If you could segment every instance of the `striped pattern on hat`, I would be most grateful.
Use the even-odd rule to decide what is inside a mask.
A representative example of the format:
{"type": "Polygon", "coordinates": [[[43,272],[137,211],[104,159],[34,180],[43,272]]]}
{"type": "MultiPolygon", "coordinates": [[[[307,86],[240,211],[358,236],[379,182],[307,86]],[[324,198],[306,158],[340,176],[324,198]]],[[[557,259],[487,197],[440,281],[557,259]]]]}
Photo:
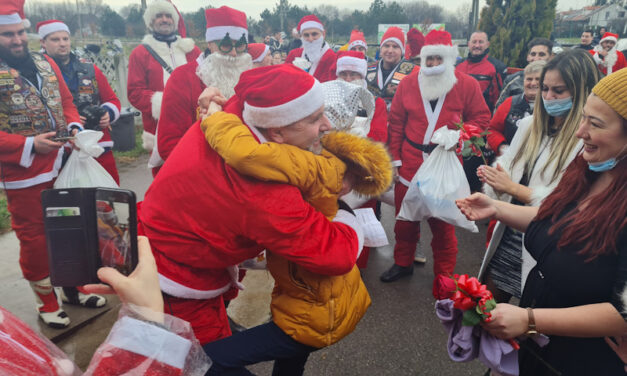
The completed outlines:
{"type": "Polygon", "coordinates": [[[622,69],[609,75],[600,80],[591,91],[605,102],[624,119],[627,119],[627,69],[622,69]]]}

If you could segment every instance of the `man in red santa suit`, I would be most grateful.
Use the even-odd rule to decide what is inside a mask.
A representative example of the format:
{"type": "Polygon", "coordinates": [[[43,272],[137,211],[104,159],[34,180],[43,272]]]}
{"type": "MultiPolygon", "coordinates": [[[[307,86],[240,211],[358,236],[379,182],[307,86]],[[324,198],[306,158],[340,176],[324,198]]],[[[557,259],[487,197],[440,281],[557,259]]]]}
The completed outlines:
{"type": "Polygon", "coordinates": [[[212,8],[205,11],[207,25],[206,34],[207,47],[211,54],[202,54],[195,60],[184,65],[173,72],[164,92],[162,111],[158,124],[156,148],[150,158],[149,165],[153,170],[154,176],[173,150],[181,138],[192,124],[197,120],[199,96],[206,87],[216,87],[224,97],[229,98],[233,95],[235,86],[242,72],[252,68],[252,57],[247,53],[248,43],[247,21],[245,13],[226,6],[218,8],[212,8]]]}
{"type": "MultiPolygon", "coordinates": [[[[481,93],[479,85],[475,79],[455,70],[455,62],[458,55],[457,47],[452,45],[450,33],[433,30],[425,38],[425,44],[421,50],[421,68],[401,81],[393,101],[388,118],[389,124],[389,148],[398,172],[398,180],[395,186],[395,203],[397,215],[408,188],[409,183],[432,148],[429,144],[433,133],[436,129],[447,126],[453,128],[460,122],[486,128],[490,119],[490,113],[481,93]]],[[[395,226],[396,245],[394,251],[394,265],[380,277],[383,282],[391,282],[413,273],[413,256],[420,237],[420,223],[407,221],[397,220],[395,226]]],[[[427,219],[434,238],[431,243],[433,254],[435,275],[452,275],[456,264],[457,242],[453,226],[435,218],[427,219]]]]}
{"type": "MultiPolygon", "coordinates": [[[[35,293],[39,317],[49,326],[59,328],[68,326],[70,321],[66,313],[62,310],[49,278],[48,261],[40,192],[51,188],[60,168],[63,154],[63,141],[56,139],[57,131],[69,130],[74,133],[82,129],[79,116],[68,88],[58,67],[51,58],[28,50],[27,37],[23,20],[23,0],[3,1],[0,7],[0,98],[0,187],[5,190],[13,229],[20,242],[20,265],[23,275],[35,293]]],[[[107,301],[102,297],[83,293],[71,288],[62,299],[69,303],[97,307],[104,305],[107,301]]]]}
{"type": "Polygon", "coordinates": [[[129,57],[127,92],[129,102],[142,113],[142,119],[144,130],[142,137],[144,149],[152,152],[155,142],[155,133],[160,113],[164,87],[174,69],[196,59],[201,52],[192,39],[177,34],[177,26],[181,20],[179,13],[173,4],[168,0],[154,0],[146,9],[143,17],[147,28],[151,33],[144,36],[142,43],[133,50],[129,57]]]}
{"type": "MultiPolygon", "coordinates": [[[[166,298],[166,312],[190,322],[199,341],[203,344],[231,335],[222,295],[238,284],[236,265],[266,249],[317,274],[340,275],[347,273],[353,268],[363,241],[363,233],[353,214],[346,210],[340,210],[332,222],[304,200],[298,188],[290,185],[260,181],[237,173],[209,146],[197,120],[185,134],[148,190],[139,212],[140,228],[150,240],[158,267],[161,288],[166,298]]],[[[330,129],[330,124],[324,113],[324,94],[319,82],[296,67],[281,65],[258,68],[245,73],[235,89],[235,94],[224,107],[224,111],[240,117],[250,128],[260,142],[270,141],[293,145],[305,150],[320,152],[322,134],[330,129]],[[269,70],[261,81],[255,72],[262,69],[269,70]]]]}
{"type": "Polygon", "coordinates": [[[302,18],[299,23],[297,28],[301,38],[302,43],[302,47],[291,50],[284,63],[291,63],[305,70],[321,82],[324,82],[336,79],[334,68],[336,60],[336,54],[325,41],[326,32],[322,23],[316,15],[307,15],[302,18]]]}
{"type": "Polygon", "coordinates": [[[600,70],[604,75],[608,75],[621,69],[627,67],[627,62],[625,57],[622,52],[617,50],[616,46],[618,39],[618,35],[610,32],[606,32],[601,39],[599,44],[589,51],[592,55],[600,70]]]}
{"type": "Polygon", "coordinates": [[[405,52],[405,35],[402,29],[395,27],[390,27],[385,32],[382,38],[380,46],[380,53],[381,59],[377,62],[368,66],[366,78],[368,85],[368,89],[377,97],[383,98],[389,108],[398,86],[401,80],[412,72],[416,67],[414,64],[403,59],[405,52]]]}
{"type": "Polygon", "coordinates": [[[112,150],[113,144],[110,133],[111,124],[119,118],[120,114],[121,104],[115,93],[109,84],[107,79],[96,65],[78,58],[71,51],[70,31],[66,24],[57,20],[48,20],[37,23],[37,31],[40,37],[40,43],[46,54],[54,59],[62,72],[64,80],[73,96],[75,105],[79,110],[83,123],[85,119],[80,112],[86,106],[94,105],[99,106],[106,110],[100,119],[96,130],[103,131],[103,138],[98,142],[105,150],[96,160],[103,166],[119,186],[119,176],[112,150]]]}

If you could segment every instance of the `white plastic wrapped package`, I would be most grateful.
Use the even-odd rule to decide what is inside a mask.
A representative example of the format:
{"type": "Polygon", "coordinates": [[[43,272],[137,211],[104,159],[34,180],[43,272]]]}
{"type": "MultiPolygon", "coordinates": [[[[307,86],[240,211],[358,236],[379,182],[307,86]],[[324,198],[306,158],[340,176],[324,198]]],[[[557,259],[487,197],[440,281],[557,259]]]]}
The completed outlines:
{"type": "Polygon", "coordinates": [[[81,371],[62,351],[46,338],[36,333],[22,321],[0,306],[0,375],[7,376],[81,376],[81,371]]]}
{"type": "Polygon", "coordinates": [[[103,132],[90,130],[85,130],[76,134],[75,139],[75,144],[80,150],[73,150],[65,165],[61,171],[54,184],[54,188],[60,189],[63,188],[96,187],[118,188],[118,185],[108,172],[94,159],[101,155],[105,150],[97,143],[103,137],[103,132]]]}
{"type": "Polygon", "coordinates": [[[158,325],[144,320],[137,312],[142,308],[124,305],[120,311],[120,315],[104,343],[97,350],[85,374],[97,376],[124,375],[179,376],[177,375],[203,376],[211,366],[211,362],[195,337],[190,325],[185,321],[169,315],[163,314],[164,322],[158,325]]]}
{"type": "Polygon", "coordinates": [[[418,221],[432,217],[440,219],[446,222],[473,232],[478,232],[478,228],[473,221],[468,221],[455,204],[455,200],[470,196],[470,189],[462,166],[456,154],[456,150],[459,140],[459,130],[450,130],[444,126],[434,132],[431,142],[438,145],[422,164],[412,179],[407,192],[403,200],[397,219],[411,221],[418,221]]]}

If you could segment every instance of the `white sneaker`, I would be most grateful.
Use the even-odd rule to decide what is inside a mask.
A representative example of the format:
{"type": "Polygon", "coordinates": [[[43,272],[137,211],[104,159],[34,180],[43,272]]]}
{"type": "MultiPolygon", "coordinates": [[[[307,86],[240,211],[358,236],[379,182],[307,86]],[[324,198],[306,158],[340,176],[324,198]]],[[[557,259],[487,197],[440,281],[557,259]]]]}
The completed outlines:
{"type": "Polygon", "coordinates": [[[93,308],[98,308],[103,307],[106,303],[106,298],[102,296],[94,294],[88,294],[81,291],[81,288],[67,287],[63,287],[60,291],[60,296],[63,302],[69,304],[80,305],[84,307],[93,308]]]}

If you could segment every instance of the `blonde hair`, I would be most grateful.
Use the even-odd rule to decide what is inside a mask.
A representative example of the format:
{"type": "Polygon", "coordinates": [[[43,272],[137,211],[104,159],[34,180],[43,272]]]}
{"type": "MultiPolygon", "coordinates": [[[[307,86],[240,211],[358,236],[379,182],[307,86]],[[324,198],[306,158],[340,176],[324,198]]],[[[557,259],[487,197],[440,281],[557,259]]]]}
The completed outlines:
{"type": "MultiPolygon", "coordinates": [[[[549,165],[554,162],[556,168],[552,172],[551,183],[555,180],[565,168],[570,155],[578,142],[575,134],[581,121],[582,110],[588,96],[600,77],[599,72],[591,56],[587,51],[579,49],[572,49],[556,56],[545,65],[540,78],[540,87],[543,86],[545,76],[547,71],[557,71],[566,85],[571,95],[572,101],[572,108],[568,113],[560,129],[554,137],[546,164],[540,169],[543,176],[549,165]]],[[[527,174],[531,174],[538,156],[542,142],[549,135],[551,126],[554,122],[554,118],[547,113],[544,107],[543,100],[535,100],[532,124],[525,136],[526,143],[517,152],[512,162],[512,167],[519,162],[524,162],[524,170],[527,174]]]]}
{"type": "Polygon", "coordinates": [[[543,67],[547,64],[547,60],[539,60],[529,63],[524,69],[524,76],[526,76],[529,74],[538,73],[542,71],[543,67]]]}

